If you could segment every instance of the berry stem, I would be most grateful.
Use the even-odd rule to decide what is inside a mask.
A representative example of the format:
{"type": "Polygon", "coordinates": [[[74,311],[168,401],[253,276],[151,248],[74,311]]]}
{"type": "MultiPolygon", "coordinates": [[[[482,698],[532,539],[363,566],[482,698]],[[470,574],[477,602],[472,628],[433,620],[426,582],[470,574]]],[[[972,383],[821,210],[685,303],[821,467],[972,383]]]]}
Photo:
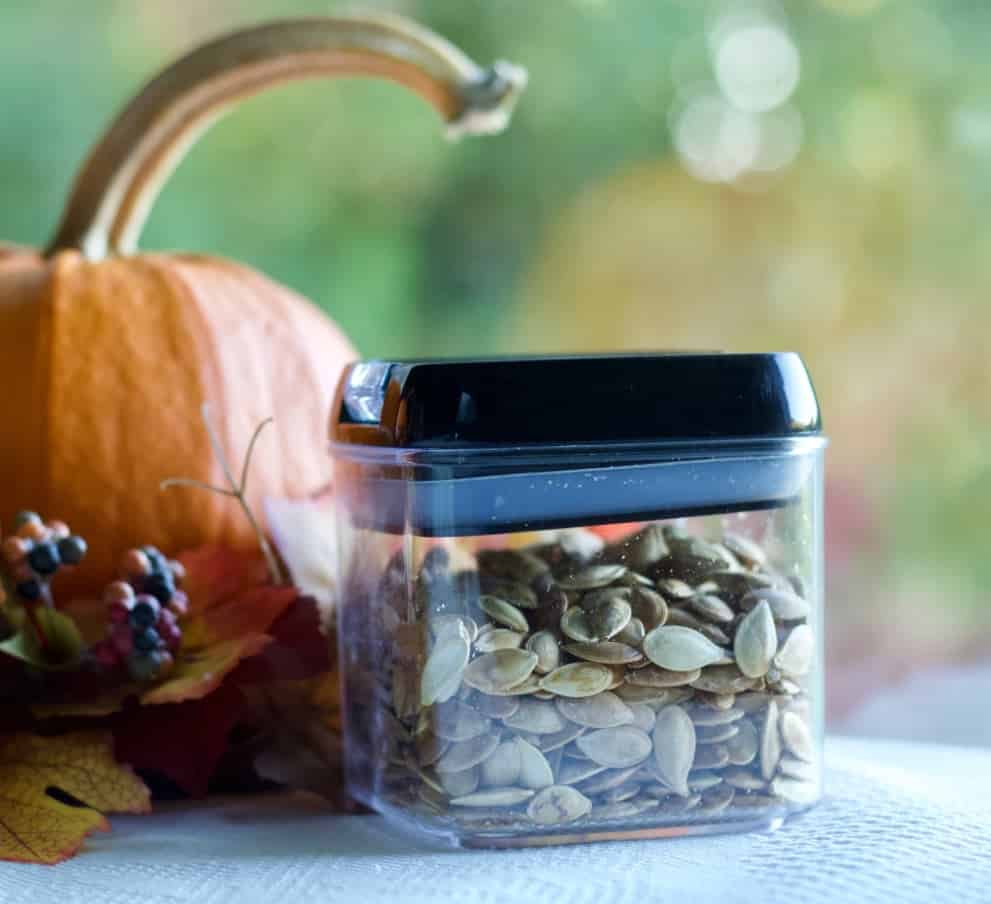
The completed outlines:
{"type": "Polygon", "coordinates": [[[261,526],[255,516],[246,498],[246,490],[252,456],[258,439],[265,427],[275,421],[270,417],[264,420],[256,427],[249,442],[242,467],[240,481],[236,480],[212,420],[209,404],[205,403],[201,409],[201,415],[215,456],[229,485],[229,489],[190,478],[170,478],[161,482],[160,489],[165,489],[177,486],[193,487],[236,499],[252,529],[265,559],[271,581],[277,585],[284,585],[286,581],[280,564],[261,526]]]}

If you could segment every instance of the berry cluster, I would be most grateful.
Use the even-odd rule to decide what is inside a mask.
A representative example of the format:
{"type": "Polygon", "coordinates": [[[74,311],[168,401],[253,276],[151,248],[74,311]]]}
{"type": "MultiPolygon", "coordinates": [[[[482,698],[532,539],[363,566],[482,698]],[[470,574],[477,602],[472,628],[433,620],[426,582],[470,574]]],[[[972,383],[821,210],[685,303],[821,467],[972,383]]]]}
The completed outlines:
{"type": "Polygon", "coordinates": [[[47,594],[49,584],[62,567],[79,565],[87,551],[87,544],[82,537],[71,534],[69,527],[61,521],[44,522],[37,513],[24,511],[17,515],[15,533],[3,540],[2,551],[3,559],[10,573],[15,593],[25,602],[34,603],[47,594]]]}
{"type": "Polygon", "coordinates": [[[152,546],[127,551],[122,564],[122,579],[109,584],[104,592],[104,600],[108,605],[110,619],[107,638],[96,646],[94,653],[100,665],[110,668],[125,664],[136,681],[149,681],[165,676],[174,664],[173,655],[181,643],[182,633],[177,619],[187,611],[187,596],[178,587],[184,575],[181,563],[167,559],[152,546]]]}

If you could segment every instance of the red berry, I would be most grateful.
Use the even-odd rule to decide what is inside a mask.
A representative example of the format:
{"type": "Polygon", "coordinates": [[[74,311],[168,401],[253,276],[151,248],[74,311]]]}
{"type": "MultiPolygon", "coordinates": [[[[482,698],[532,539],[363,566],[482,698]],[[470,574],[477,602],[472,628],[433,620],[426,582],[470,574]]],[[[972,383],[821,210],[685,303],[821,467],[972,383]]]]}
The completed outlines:
{"type": "Polygon", "coordinates": [[[129,607],[135,596],[133,587],[125,581],[114,581],[105,588],[103,596],[104,602],[110,605],[117,603],[122,603],[129,607]]]}
{"type": "Polygon", "coordinates": [[[4,559],[11,565],[15,565],[22,561],[31,548],[31,542],[19,536],[9,536],[3,542],[2,550],[4,559]]]}
{"type": "Polygon", "coordinates": [[[180,618],[187,614],[189,602],[187,594],[181,590],[175,591],[167,607],[180,618]]]}
{"type": "Polygon", "coordinates": [[[68,525],[61,521],[57,520],[48,522],[47,526],[54,538],[59,539],[69,536],[70,532],[68,525]]]}
{"type": "Polygon", "coordinates": [[[131,654],[133,647],[133,639],[131,627],[127,622],[114,624],[111,630],[110,637],[110,641],[118,653],[122,658],[126,658],[131,654]]]}
{"type": "Polygon", "coordinates": [[[33,579],[35,575],[30,565],[25,558],[12,567],[12,572],[14,580],[19,583],[33,579]]]}
{"type": "Polygon", "coordinates": [[[109,604],[109,616],[111,623],[115,624],[124,623],[128,621],[130,610],[128,604],[118,600],[109,604]]]}
{"type": "Polygon", "coordinates": [[[167,564],[168,569],[171,571],[174,582],[178,585],[186,578],[186,570],[183,564],[177,560],[169,560],[167,564]]]}
{"type": "Polygon", "coordinates": [[[17,530],[17,536],[24,539],[40,541],[49,538],[49,531],[40,521],[28,521],[22,524],[17,530]]]}
{"type": "Polygon", "coordinates": [[[147,555],[141,549],[131,549],[124,556],[121,567],[124,574],[129,577],[136,578],[149,574],[152,570],[150,561],[147,555]]]}
{"type": "Polygon", "coordinates": [[[156,629],[170,651],[171,650],[176,650],[180,645],[182,638],[182,632],[178,624],[175,614],[167,609],[163,609],[160,614],[159,619],[156,625],[156,629]]]}
{"type": "Polygon", "coordinates": [[[121,659],[120,655],[114,645],[109,640],[104,640],[97,643],[93,648],[94,657],[99,665],[105,668],[114,668],[120,663],[121,659]]]}

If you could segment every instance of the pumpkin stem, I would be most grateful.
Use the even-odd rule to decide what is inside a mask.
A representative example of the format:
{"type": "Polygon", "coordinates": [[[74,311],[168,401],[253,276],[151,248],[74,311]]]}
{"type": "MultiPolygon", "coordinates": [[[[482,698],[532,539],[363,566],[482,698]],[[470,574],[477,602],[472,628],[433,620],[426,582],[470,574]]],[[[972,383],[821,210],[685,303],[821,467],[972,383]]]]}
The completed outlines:
{"type": "Polygon", "coordinates": [[[146,85],[109,127],[80,170],[58,229],[46,251],[48,257],[63,249],[76,249],[92,259],[133,252],[150,209],[161,188],[197,137],[241,100],[283,82],[310,77],[369,76],[396,81],[428,100],[449,124],[449,135],[492,133],[503,129],[527,77],[524,69],[501,61],[484,70],[440,36],[399,17],[357,18],[321,18],[278,22],[238,31],[204,45],[174,63],[146,85]]]}
{"type": "Polygon", "coordinates": [[[229,485],[229,489],[190,478],[169,478],[159,483],[162,490],[178,486],[193,487],[236,499],[251,526],[264,557],[272,583],[279,585],[285,584],[286,580],[279,561],[260,524],[256,518],[246,498],[246,489],[252,455],[259,436],[266,426],[275,421],[271,417],[264,420],[256,427],[249,442],[243,463],[240,482],[236,481],[219,437],[212,421],[209,404],[204,404],[201,409],[201,414],[216,458],[229,485]]]}

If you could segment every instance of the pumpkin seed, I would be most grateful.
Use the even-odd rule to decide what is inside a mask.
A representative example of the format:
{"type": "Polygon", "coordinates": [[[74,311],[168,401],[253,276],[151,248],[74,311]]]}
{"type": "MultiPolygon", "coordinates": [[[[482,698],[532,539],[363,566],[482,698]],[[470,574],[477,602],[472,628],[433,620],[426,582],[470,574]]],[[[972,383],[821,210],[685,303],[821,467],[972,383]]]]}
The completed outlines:
{"type": "Polygon", "coordinates": [[[792,803],[803,805],[814,803],[818,799],[819,793],[817,783],[787,778],[780,776],[771,781],[769,789],[771,794],[792,803]]]}
{"type": "Polygon", "coordinates": [[[752,678],[759,678],[766,674],[777,651],[777,636],[772,611],[767,601],[763,600],[745,616],[738,626],[734,641],[734,654],[741,673],[752,678]]]}
{"type": "Polygon", "coordinates": [[[696,736],[694,723],[683,708],[675,705],[666,707],[658,713],[652,735],[653,741],[654,763],[659,777],[674,793],[684,796],[689,794],[687,779],[695,757],[696,745],[696,736]]]}
{"type": "Polygon", "coordinates": [[[728,646],[730,643],[730,636],[723,630],[716,625],[709,623],[701,623],[697,629],[701,634],[714,643],[720,646],[728,646]]]}
{"type": "Polygon", "coordinates": [[[705,727],[721,725],[733,722],[743,718],[744,714],[741,710],[733,708],[723,710],[704,707],[693,707],[690,714],[695,724],[699,727],[705,727]]]}
{"type": "Polygon", "coordinates": [[[767,558],[764,549],[754,541],[742,535],[731,532],[724,532],[722,540],[724,546],[741,562],[748,567],[752,568],[762,566],[766,563],[767,558]]]}
{"type": "Polygon", "coordinates": [[[548,563],[533,553],[525,550],[511,550],[484,549],[479,551],[476,555],[480,572],[524,584],[530,584],[539,576],[549,571],[548,563]]]}
{"type": "Polygon", "coordinates": [[[651,589],[639,586],[634,591],[630,599],[630,603],[633,616],[639,619],[647,630],[651,630],[666,623],[668,616],[669,608],[663,596],[651,589]]]}
{"type": "Polygon", "coordinates": [[[480,764],[480,784],[485,787],[502,787],[515,785],[520,776],[521,762],[520,751],[515,739],[501,742],[490,755],[480,764]]]}
{"type": "Polygon", "coordinates": [[[584,732],[584,727],[576,725],[568,725],[556,733],[536,736],[533,742],[540,750],[546,754],[564,747],[584,732]]]}
{"type": "Polygon", "coordinates": [[[593,696],[607,689],[612,682],[614,676],[611,670],[603,665],[594,663],[580,662],[559,667],[539,681],[541,689],[566,697],[580,698],[593,696]]]}
{"type": "Polygon", "coordinates": [[[629,603],[621,600],[613,600],[607,604],[587,613],[586,619],[589,626],[598,640],[608,640],[623,630],[630,621],[632,616],[632,611],[629,603]]]}
{"type": "Polygon", "coordinates": [[[793,755],[804,762],[812,762],[815,757],[815,744],[810,731],[804,720],[794,712],[788,711],[782,714],[780,720],[780,731],[785,748],[793,755]]]}
{"type": "Polygon", "coordinates": [[[626,801],[622,802],[610,802],[597,804],[592,807],[590,815],[592,819],[604,821],[608,821],[620,819],[626,819],[638,815],[640,811],[639,807],[632,803],[626,801]]]}
{"type": "Polygon", "coordinates": [[[645,627],[641,620],[636,617],[632,617],[626,626],[614,636],[613,642],[618,642],[634,648],[639,649],[645,636],[646,632],[645,627]]]}
{"type": "Polygon", "coordinates": [[[565,651],[577,658],[596,663],[612,665],[621,664],[626,664],[640,660],[642,657],[639,651],[628,645],[614,641],[604,641],[597,643],[571,643],[564,646],[565,651]]]}
{"type": "Polygon", "coordinates": [[[507,727],[528,732],[534,734],[553,734],[560,731],[568,724],[552,702],[525,698],[520,701],[519,709],[512,715],[502,721],[507,727]]]}
{"type": "Polygon", "coordinates": [[[759,791],[767,789],[767,782],[761,777],[746,769],[740,768],[731,768],[724,770],[722,774],[725,782],[732,787],[739,790],[748,791],[759,791]]]}
{"type": "Polygon", "coordinates": [[[498,623],[504,625],[513,630],[525,634],[529,632],[529,625],[526,618],[518,608],[503,600],[498,597],[490,595],[482,595],[479,600],[479,605],[482,610],[498,623]]]}
{"type": "Polygon", "coordinates": [[[711,666],[704,669],[696,679],[691,682],[691,686],[699,690],[719,694],[734,694],[741,693],[752,688],[756,683],[756,679],[745,676],[735,665],[724,665],[722,666],[711,666]]]}
{"type": "Polygon", "coordinates": [[[669,626],[684,627],[699,631],[707,624],[695,614],[680,606],[671,605],[668,610],[668,615],[665,624],[669,626]]]}
{"type": "Polygon", "coordinates": [[[435,712],[432,726],[433,730],[438,737],[451,741],[458,742],[465,741],[483,734],[490,730],[492,722],[473,708],[458,700],[451,700],[446,704],[437,708],[435,712]]]}
{"type": "Polygon", "coordinates": [[[534,633],[526,642],[526,649],[534,653],[537,657],[537,663],[534,670],[540,674],[546,674],[557,668],[560,662],[560,648],[556,639],[551,632],[546,630],[534,633]]]}
{"type": "Polygon", "coordinates": [[[811,627],[806,624],[800,624],[791,630],[774,659],[774,663],[782,672],[799,676],[807,674],[811,667],[815,651],[815,639],[811,627]]]}
{"type": "Polygon", "coordinates": [[[467,807],[507,807],[514,806],[528,800],[534,796],[534,790],[510,787],[503,788],[493,788],[472,793],[464,796],[451,799],[450,804],[454,806],[467,807]]]}
{"type": "Polygon", "coordinates": [[[621,769],[609,769],[583,782],[581,789],[586,795],[593,794],[599,794],[623,785],[637,770],[637,766],[621,769]]]}
{"type": "Polygon", "coordinates": [[[577,784],[605,771],[606,767],[598,764],[589,759],[578,760],[566,757],[562,761],[557,773],[557,783],[568,785],[577,784]]]}
{"type": "Polygon", "coordinates": [[[665,625],[654,629],[646,635],[643,644],[643,652],[653,663],[664,668],[677,671],[686,671],[700,668],[716,663],[724,657],[724,651],[696,631],[689,628],[665,625]]]}
{"type": "Polygon", "coordinates": [[[624,768],[640,763],[651,753],[652,746],[650,737],[644,732],[629,725],[602,729],[585,733],[574,741],[575,745],[594,762],[610,768],[624,768]]]}
{"type": "Polygon", "coordinates": [[[578,642],[594,644],[599,641],[598,634],[589,619],[589,615],[579,606],[572,606],[566,610],[560,621],[560,627],[563,634],[569,638],[578,642]]]}
{"type": "Polygon", "coordinates": [[[695,613],[707,621],[719,623],[729,623],[734,620],[735,614],[732,608],[717,596],[710,594],[694,595],[687,603],[695,613]]]}
{"type": "Polygon", "coordinates": [[[627,702],[626,704],[633,716],[633,725],[648,733],[652,732],[656,719],[656,714],[650,706],[642,703],[637,703],[627,702]]]}
{"type": "Polygon", "coordinates": [[[698,744],[713,744],[725,742],[737,735],[739,731],[739,727],[737,723],[729,723],[720,726],[706,727],[697,727],[696,731],[698,744]]]}
{"type": "Polygon", "coordinates": [[[480,635],[475,644],[475,649],[480,652],[491,652],[501,649],[515,649],[520,647],[526,635],[508,629],[494,628],[480,635]]]}
{"type": "Polygon", "coordinates": [[[604,802],[619,802],[635,798],[640,793],[641,787],[637,782],[628,782],[600,793],[604,802]]]}
{"type": "Polygon", "coordinates": [[[501,693],[521,684],[531,675],[536,665],[537,659],[536,655],[529,651],[510,649],[484,654],[471,661],[464,670],[463,679],[466,684],[475,689],[488,694],[501,693]]]}
{"type": "Polygon", "coordinates": [[[700,803],[697,811],[700,816],[715,816],[728,808],[735,798],[735,791],[730,785],[722,784],[702,794],[700,803]]]}
{"type": "Polygon", "coordinates": [[[558,581],[559,586],[566,590],[590,590],[605,587],[624,576],[627,572],[626,566],[619,564],[602,564],[589,566],[577,572],[558,581]]]}
{"type": "Polygon", "coordinates": [[[539,792],[528,804],[527,814],[531,821],[540,825],[554,825],[572,822],[588,815],[591,809],[591,801],[574,788],[564,785],[554,785],[539,792]]]}
{"type": "Polygon", "coordinates": [[[480,764],[489,757],[499,744],[499,735],[494,733],[480,736],[464,742],[453,742],[436,761],[434,767],[438,773],[451,772],[460,772],[480,764]]]}
{"type": "Polygon", "coordinates": [[[781,754],[781,744],[778,732],[778,707],[775,701],[771,700],[767,705],[765,717],[760,736],[760,756],[761,774],[766,781],[771,779],[777,767],[781,754]]]}
{"type": "Polygon", "coordinates": [[[460,772],[441,773],[438,778],[444,792],[451,797],[461,797],[472,793],[478,789],[480,771],[477,766],[460,772]]]}
{"type": "Polygon", "coordinates": [[[758,753],[759,741],[757,731],[753,724],[750,720],[742,720],[734,724],[738,727],[737,733],[732,737],[726,740],[726,744],[730,763],[737,766],[745,766],[751,764],[755,759],[758,753]]]}
{"type": "MultiPolygon", "coordinates": [[[[435,702],[446,702],[458,692],[470,655],[470,641],[467,629],[461,620],[446,627],[438,637],[424,665],[420,678],[420,705],[427,706],[435,702]]],[[[397,707],[397,711],[408,707],[397,707]]]]}
{"type": "Polygon", "coordinates": [[[686,600],[694,596],[695,591],[687,582],[674,578],[665,578],[658,581],[656,586],[663,595],[670,601],[686,600]]]}
{"type": "Polygon", "coordinates": [[[769,576],[759,573],[743,571],[714,571],[707,576],[709,582],[713,583],[720,592],[731,596],[735,599],[741,598],[753,590],[769,589],[774,587],[774,580],[769,576]]]}
{"type": "Polygon", "coordinates": [[[475,696],[471,697],[472,706],[482,714],[491,718],[502,719],[513,714],[519,708],[519,698],[515,697],[486,695],[479,692],[473,692],[475,696]]]}
{"type": "Polygon", "coordinates": [[[787,622],[807,618],[810,613],[810,607],[807,601],[789,590],[775,589],[762,589],[749,592],[741,601],[741,608],[746,609],[756,608],[762,601],[767,603],[776,619],[787,622]]]}
{"type": "Polygon", "coordinates": [[[652,665],[649,665],[628,675],[626,680],[629,684],[661,688],[670,687],[679,687],[691,684],[701,676],[702,672],[698,668],[686,671],[679,671],[667,669],[652,665]]]}
{"type": "Polygon", "coordinates": [[[716,771],[690,771],[687,782],[690,792],[704,792],[720,784],[723,780],[722,775],[716,771]]]}
{"type": "Polygon", "coordinates": [[[479,588],[482,593],[494,596],[520,609],[537,609],[539,601],[537,593],[530,587],[519,582],[483,575],[479,578],[479,588]]]}
{"type": "Polygon", "coordinates": [[[728,750],[724,744],[717,743],[700,745],[696,748],[695,758],[692,765],[692,769],[704,770],[721,768],[729,763],[729,755],[728,750]]]}
{"type": "Polygon", "coordinates": [[[578,699],[559,697],[556,702],[557,709],[564,718],[573,723],[595,729],[616,727],[634,722],[634,716],[631,710],[621,699],[611,692],[605,691],[594,696],[578,699]]]}
{"type": "Polygon", "coordinates": [[[660,688],[624,683],[623,685],[615,689],[615,693],[626,703],[644,703],[656,708],[662,706],[679,703],[691,696],[691,690],[682,688],[660,688]]]}
{"type": "Polygon", "coordinates": [[[518,747],[520,763],[519,775],[517,781],[520,786],[528,789],[539,790],[553,785],[554,781],[553,773],[550,765],[544,754],[533,745],[518,736],[514,742],[518,747]]]}

